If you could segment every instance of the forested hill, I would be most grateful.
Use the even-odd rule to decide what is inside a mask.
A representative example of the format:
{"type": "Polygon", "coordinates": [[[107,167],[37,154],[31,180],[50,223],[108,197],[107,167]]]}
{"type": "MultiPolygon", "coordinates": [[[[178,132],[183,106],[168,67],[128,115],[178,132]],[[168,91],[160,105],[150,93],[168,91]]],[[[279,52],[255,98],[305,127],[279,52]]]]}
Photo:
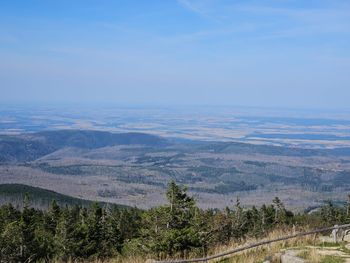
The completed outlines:
{"type": "Polygon", "coordinates": [[[35,133],[32,138],[36,139],[40,139],[49,145],[56,147],[67,147],[90,148],[90,149],[103,147],[107,146],[118,145],[136,145],[157,146],[166,145],[166,140],[162,138],[150,134],[133,132],[127,133],[114,133],[102,131],[82,130],[59,130],[57,131],[46,131],[35,133]]]}
{"type": "MultiPolygon", "coordinates": [[[[11,203],[14,207],[23,207],[24,202],[28,202],[30,206],[40,209],[44,209],[45,210],[49,208],[54,200],[61,206],[74,206],[76,205],[84,207],[90,207],[94,203],[93,201],[76,198],[66,195],[62,194],[52,191],[36,187],[20,184],[0,184],[0,205],[11,203]]],[[[122,208],[127,208],[127,206],[106,203],[104,202],[99,202],[100,205],[103,206],[107,205],[122,208]]]]}
{"type": "Polygon", "coordinates": [[[167,144],[166,140],[157,136],[141,133],[113,133],[100,131],[80,130],[59,130],[57,131],[46,131],[35,133],[23,134],[10,136],[8,135],[4,135],[0,136],[0,162],[32,161],[62,148],[67,147],[73,147],[87,149],[94,149],[108,146],[123,145],[163,146],[167,144]]]}
{"type": "Polygon", "coordinates": [[[196,192],[200,206],[222,208],[228,205],[233,196],[240,196],[249,205],[262,204],[275,196],[280,196],[289,206],[298,209],[323,205],[325,198],[323,194],[327,193],[327,199],[344,201],[350,184],[350,152],[349,148],[327,149],[309,149],[268,145],[256,145],[238,142],[186,141],[140,133],[116,133],[82,130],[59,130],[33,133],[26,133],[10,136],[0,135],[0,171],[1,183],[17,183],[41,187],[47,185],[52,190],[65,189],[65,194],[91,200],[98,200],[147,208],[157,205],[164,199],[162,195],[165,191],[167,182],[172,180],[188,185],[190,192],[196,192]]]}
{"type": "Polygon", "coordinates": [[[343,155],[350,156],[350,148],[324,149],[310,149],[286,147],[267,145],[257,145],[235,142],[226,142],[184,141],[174,139],[170,140],[165,138],[149,134],[132,132],[128,133],[114,133],[102,131],[82,130],[58,130],[56,131],[45,131],[34,133],[25,133],[17,135],[0,135],[0,163],[33,161],[44,156],[66,147],[73,147],[87,150],[119,145],[123,146],[138,145],[160,149],[167,146],[183,151],[207,151],[217,153],[234,153],[275,155],[292,156],[310,156],[343,155]]]}

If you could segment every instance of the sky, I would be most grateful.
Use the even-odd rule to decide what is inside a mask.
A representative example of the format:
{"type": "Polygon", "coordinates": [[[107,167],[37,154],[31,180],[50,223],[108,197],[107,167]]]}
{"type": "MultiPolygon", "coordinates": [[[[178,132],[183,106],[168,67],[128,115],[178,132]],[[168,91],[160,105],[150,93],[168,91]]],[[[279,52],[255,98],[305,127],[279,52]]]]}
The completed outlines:
{"type": "Polygon", "coordinates": [[[0,103],[98,103],[114,105],[211,105],[338,109],[349,108],[350,94],[350,0],[148,0],[0,0],[0,103]]]}

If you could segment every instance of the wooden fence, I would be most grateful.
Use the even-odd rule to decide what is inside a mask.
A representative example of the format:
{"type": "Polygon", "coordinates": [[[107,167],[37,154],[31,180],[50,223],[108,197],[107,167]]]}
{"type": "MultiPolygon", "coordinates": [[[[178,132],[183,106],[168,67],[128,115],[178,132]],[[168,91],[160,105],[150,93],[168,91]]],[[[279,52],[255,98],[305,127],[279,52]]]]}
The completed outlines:
{"type": "Polygon", "coordinates": [[[242,251],[261,246],[277,242],[295,238],[314,234],[330,231],[332,231],[335,241],[337,241],[337,233],[339,229],[350,228],[350,224],[347,224],[343,225],[336,225],[332,227],[323,228],[319,229],[315,229],[310,231],[305,232],[301,232],[285,236],[269,240],[262,241],[255,243],[236,248],[225,252],[210,256],[202,258],[186,259],[181,260],[159,261],[150,261],[153,263],[184,263],[203,262],[207,262],[210,260],[226,257],[242,251]]]}

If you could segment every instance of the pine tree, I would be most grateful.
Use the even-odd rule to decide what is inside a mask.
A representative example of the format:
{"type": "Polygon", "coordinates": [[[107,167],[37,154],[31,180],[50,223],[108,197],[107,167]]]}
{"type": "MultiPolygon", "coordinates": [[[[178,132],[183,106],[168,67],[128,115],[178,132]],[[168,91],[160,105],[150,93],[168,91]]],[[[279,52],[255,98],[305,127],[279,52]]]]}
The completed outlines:
{"type": "Polygon", "coordinates": [[[0,262],[20,262],[23,258],[23,240],[24,240],[21,226],[18,221],[14,221],[9,223],[2,229],[0,236],[0,262]]]}
{"type": "Polygon", "coordinates": [[[334,206],[332,202],[329,201],[328,203],[321,208],[321,217],[323,221],[327,226],[337,224],[341,222],[341,212],[334,206]]]}
{"type": "Polygon", "coordinates": [[[287,215],[286,210],[283,203],[281,201],[278,197],[276,197],[273,199],[273,203],[275,206],[275,224],[281,225],[282,224],[286,223],[287,219],[287,215]]]}
{"type": "Polygon", "coordinates": [[[247,230],[247,221],[246,214],[241,206],[240,201],[237,197],[236,203],[233,210],[232,215],[232,234],[233,238],[237,239],[241,239],[243,237],[247,230]]]}
{"type": "Polygon", "coordinates": [[[20,221],[20,224],[22,232],[23,240],[21,250],[21,261],[34,261],[38,259],[38,250],[40,245],[35,235],[35,231],[38,225],[42,224],[42,212],[38,211],[33,208],[29,208],[29,199],[27,194],[24,202],[24,206],[20,221]]]}
{"type": "Polygon", "coordinates": [[[49,231],[50,231],[53,236],[56,234],[56,230],[61,214],[61,210],[56,201],[54,200],[53,200],[50,207],[48,212],[45,215],[45,228],[49,231]]]}
{"type": "Polygon", "coordinates": [[[147,227],[143,229],[143,234],[148,240],[148,248],[160,257],[162,253],[169,255],[173,255],[180,252],[184,256],[188,250],[194,247],[201,247],[200,237],[198,228],[200,224],[198,220],[199,213],[193,198],[187,195],[187,189],[178,185],[173,181],[168,184],[168,189],[166,194],[169,204],[165,206],[152,209],[144,215],[143,221],[147,227]]]}

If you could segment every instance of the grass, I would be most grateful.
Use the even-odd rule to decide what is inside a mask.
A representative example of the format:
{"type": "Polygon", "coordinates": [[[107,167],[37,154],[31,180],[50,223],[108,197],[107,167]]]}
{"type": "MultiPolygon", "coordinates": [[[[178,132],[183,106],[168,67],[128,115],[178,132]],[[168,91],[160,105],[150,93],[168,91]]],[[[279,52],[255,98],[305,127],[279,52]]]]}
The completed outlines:
{"type": "Polygon", "coordinates": [[[318,245],[321,247],[338,247],[344,243],[342,242],[338,243],[328,242],[323,242],[318,245]]]}
{"type": "Polygon", "coordinates": [[[323,261],[324,256],[323,256],[318,253],[317,253],[316,249],[312,248],[314,249],[305,250],[301,251],[297,256],[303,259],[309,260],[308,261],[308,262],[313,263],[319,263],[323,261]]]}
{"type": "Polygon", "coordinates": [[[348,248],[343,244],[340,248],[339,250],[347,254],[350,254],[350,249],[348,248]]]}
{"type": "Polygon", "coordinates": [[[303,259],[308,259],[310,256],[310,251],[304,250],[303,250],[297,254],[297,256],[303,259]]]}
{"type": "MultiPolygon", "coordinates": [[[[305,237],[290,239],[291,240],[282,241],[247,250],[236,255],[228,258],[223,259],[209,262],[232,263],[252,263],[263,262],[268,259],[271,263],[280,262],[279,253],[283,250],[289,248],[298,248],[303,247],[307,245],[314,245],[316,240],[314,236],[305,236],[305,237]]],[[[216,254],[236,248],[240,246],[254,243],[263,239],[253,239],[248,239],[243,243],[232,243],[228,246],[221,246],[211,251],[210,255],[216,254]]],[[[270,233],[266,238],[268,240],[287,235],[292,232],[285,229],[279,229],[281,230],[276,230],[270,233]]]]}
{"type": "Polygon", "coordinates": [[[345,261],[345,259],[341,257],[337,256],[333,256],[327,255],[328,256],[324,256],[320,262],[321,263],[344,263],[345,261]]]}
{"type": "MultiPolygon", "coordinates": [[[[312,248],[308,250],[303,250],[299,253],[296,255],[299,257],[308,260],[308,262],[313,263],[341,263],[345,262],[345,259],[343,257],[335,255],[321,255],[317,252],[317,248],[312,248]]],[[[345,252],[347,252],[342,250],[344,250],[344,246],[339,247],[339,244],[336,246],[340,248],[336,250],[342,251],[345,252]]],[[[330,245],[330,243],[328,247],[335,247],[335,245],[334,244],[330,245]]]]}
{"type": "MultiPolygon", "coordinates": [[[[154,261],[149,261],[144,258],[134,256],[136,257],[127,257],[129,258],[121,257],[111,259],[103,260],[79,260],[81,261],[75,260],[70,260],[64,261],[64,263],[147,263],[151,263],[154,261]]],[[[53,260],[52,263],[63,263],[61,260],[53,260]]],[[[40,262],[38,263],[44,263],[44,261],[40,262]]]]}
{"type": "MultiPolygon", "coordinates": [[[[337,244],[326,242],[320,244],[317,240],[315,235],[307,236],[301,238],[297,238],[285,241],[278,242],[245,251],[229,258],[209,262],[222,263],[238,263],[242,262],[247,263],[259,263],[268,260],[272,263],[279,263],[281,252],[287,249],[300,250],[297,256],[304,259],[311,263],[344,263],[345,259],[340,256],[334,255],[323,255],[318,252],[318,249],[327,248],[338,248],[338,251],[347,250],[342,242],[337,244]],[[315,246],[315,248],[310,248],[310,246],[315,246]]],[[[269,234],[265,239],[273,239],[277,237],[288,235],[290,231],[282,230],[277,230],[269,234]]],[[[214,254],[231,249],[234,247],[240,246],[244,244],[232,243],[231,247],[227,246],[218,248],[210,254],[214,254]]],[[[246,243],[253,243],[257,240],[251,239],[253,240],[247,240],[246,243]]]]}

